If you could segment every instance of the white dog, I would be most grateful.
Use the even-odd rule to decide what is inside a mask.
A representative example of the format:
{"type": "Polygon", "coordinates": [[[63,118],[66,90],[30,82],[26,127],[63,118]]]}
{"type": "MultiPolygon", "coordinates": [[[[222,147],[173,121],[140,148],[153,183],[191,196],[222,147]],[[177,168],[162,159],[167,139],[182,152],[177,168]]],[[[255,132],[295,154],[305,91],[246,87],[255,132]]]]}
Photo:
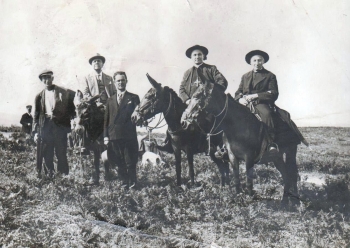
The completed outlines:
{"type": "Polygon", "coordinates": [[[145,166],[149,165],[154,166],[162,166],[166,163],[161,159],[160,155],[156,154],[152,152],[145,152],[142,157],[142,161],[141,166],[145,166]]]}

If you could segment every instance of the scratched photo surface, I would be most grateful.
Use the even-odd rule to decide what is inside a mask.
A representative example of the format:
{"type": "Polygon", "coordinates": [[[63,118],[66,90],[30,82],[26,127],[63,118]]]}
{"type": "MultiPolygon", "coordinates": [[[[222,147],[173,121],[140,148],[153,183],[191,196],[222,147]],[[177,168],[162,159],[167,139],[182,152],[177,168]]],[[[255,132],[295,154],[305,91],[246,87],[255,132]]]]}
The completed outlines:
{"type": "MultiPolygon", "coordinates": [[[[114,1],[70,0],[33,1],[3,0],[0,4],[0,128],[0,247],[271,247],[346,247],[350,245],[350,70],[348,65],[350,57],[350,1],[312,0],[227,0],[221,1],[199,0],[118,0],[114,1]],[[292,210],[281,208],[280,203],[283,193],[282,176],[272,164],[255,166],[254,184],[255,198],[245,193],[236,194],[232,178],[228,186],[221,187],[218,167],[203,153],[194,155],[195,184],[191,186],[186,154],[182,152],[182,176],[184,182],[179,188],[176,184],[175,158],[173,154],[163,153],[159,158],[160,163],[144,163],[139,159],[137,170],[140,187],[136,190],[128,190],[117,180],[107,182],[101,177],[100,186],[85,186],[94,170],[93,155],[79,156],[68,148],[69,175],[49,180],[36,178],[36,147],[20,143],[20,120],[28,105],[34,105],[35,96],[45,88],[37,76],[45,69],[53,70],[55,85],[76,91],[85,89],[85,77],[93,71],[88,59],[98,53],[106,58],[102,71],[111,76],[117,71],[125,71],[128,79],[127,90],[142,98],[152,86],[146,76],[147,73],[158,82],[173,89],[177,94],[185,71],[192,67],[193,63],[185,54],[187,49],[196,44],[204,46],[210,50],[205,63],[216,66],[229,82],[226,92],[234,96],[244,74],[253,69],[244,59],[248,52],[258,49],[269,53],[269,60],[263,67],[276,75],[279,93],[276,105],[287,111],[311,146],[299,145],[297,156],[299,174],[298,187],[302,203],[292,210]]],[[[167,125],[149,134],[159,143],[164,142],[167,125]]],[[[240,177],[245,187],[246,172],[243,160],[240,165],[240,177]]],[[[137,127],[139,141],[148,134],[146,127],[137,127]]],[[[158,118],[149,124],[157,125],[158,118]]],[[[101,176],[105,172],[101,163],[101,176]]]]}

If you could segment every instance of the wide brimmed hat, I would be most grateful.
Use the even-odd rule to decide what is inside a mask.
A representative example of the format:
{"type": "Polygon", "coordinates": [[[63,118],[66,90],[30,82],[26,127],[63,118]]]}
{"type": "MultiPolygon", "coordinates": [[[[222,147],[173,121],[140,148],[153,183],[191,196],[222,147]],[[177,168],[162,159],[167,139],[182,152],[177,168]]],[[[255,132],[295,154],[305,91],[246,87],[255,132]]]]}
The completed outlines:
{"type": "Polygon", "coordinates": [[[89,59],[89,63],[92,64],[92,61],[95,59],[101,59],[104,64],[105,62],[105,58],[98,53],[97,54],[89,59]]]}
{"type": "Polygon", "coordinates": [[[194,50],[201,50],[205,56],[207,56],[209,52],[207,48],[203,46],[198,45],[194,45],[196,46],[193,46],[187,49],[185,54],[187,54],[185,55],[189,58],[191,58],[191,55],[194,50]]]}
{"type": "Polygon", "coordinates": [[[266,52],[259,50],[254,50],[248,53],[247,54],[245,57],[246,62],[249,64],[250,64],[250,61],[253,56],[258,55],[262,56],[264,58],[265,62],[265,63],[269,60],[269,56],[266,52]]]}
{"type": "Polygon", "coordinates": [[[53,72],[50,70],[45,70],[39,74],[39,78],[41,81],[41,77],[45,75],[53,75],[53,72]]]}

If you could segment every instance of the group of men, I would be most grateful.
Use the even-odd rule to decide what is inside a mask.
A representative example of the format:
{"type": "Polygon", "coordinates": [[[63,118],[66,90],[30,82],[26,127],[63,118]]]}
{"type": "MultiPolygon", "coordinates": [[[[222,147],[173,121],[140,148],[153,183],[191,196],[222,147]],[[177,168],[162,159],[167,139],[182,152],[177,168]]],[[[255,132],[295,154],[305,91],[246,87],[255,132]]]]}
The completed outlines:
{"type": "MultiPolygon", "coordinates": [[[[101,71],[106,60],[103,56],[98,54],[88,60],[94,71],[85,78],[86,87],[83,92],[86,98],[96,97],[98,106],[103,105],[105,109],[104,128],[103,136],[104,144],[108,146],[108,155],[110,163],[115,164],[118,169],[118,175],[125,184],[134,186],[137,182],[136,167],[138,156],[138,147],[136,127],[131,121],[131,115],[136,107],[140,102],[138,95],[126,91],[127,79],[126,73],[121,71],[115,72],[112,78],[101,71]]],[[[39,74],[39,78],[46,87],[35,97],[35,110],[32,131],[34,141],[38,143],[38,159],[44,158],[48,175],[52,177],[54,173],[53,157],[55,150],[57,159],[57,171],[68,175],[69,171],[66,152],[67,148],[67,135],[70,131],[70,121],[75,115],[73,100],[75,92],[53,84],[54,74],[50,69],[39,74]]],[[[259,50],[253,50],[246,55],[245,61],[253,67],[251,71],[243,75],[238,89],[235,94],[235,99],[242,105],[254,104],[255,108],[259,111],[262,121],[267,126],[269,137],[269,152],[278,149],[274,142],[274,125],[271,114],[274,110],[274,103],[279,95],[276,76],[262,66],[269,60],[269,54],[259,50]]],[[[228,83],[224,76],[219,71],[216,66],[204,63],[209,53],[207,47],[196,45],[186,49],[185,55],[192,60],[194,65],[185,72],[178,94],[184,103],[188,104],[193,94],[202,82],[210,82],[219,86],[225,92],[228,83]]],[[[23,126],[30,127],[29,122],[23,126]]],[[[40,176],[41,169],[37,168],[40,176]]],[[[31,109],[28,105],[29,115],[31,109]]]]}

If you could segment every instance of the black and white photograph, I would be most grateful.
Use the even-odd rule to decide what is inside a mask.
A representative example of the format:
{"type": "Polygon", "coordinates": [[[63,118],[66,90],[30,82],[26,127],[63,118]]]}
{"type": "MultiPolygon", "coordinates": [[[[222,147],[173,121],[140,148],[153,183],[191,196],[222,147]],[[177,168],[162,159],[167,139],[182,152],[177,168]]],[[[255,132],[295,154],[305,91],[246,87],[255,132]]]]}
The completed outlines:
{"type": "Polygon", "coordinates": [[[0,248],[34,247],[217,248],[243,248],[284,247],[311,248],[350,247],[350,70],[347,65],[350,58],[350,2],[345,0],[224,0],[220,1],[202,0],[0,0],[0,84],[1,88],[0,107],[0,248]]]}

